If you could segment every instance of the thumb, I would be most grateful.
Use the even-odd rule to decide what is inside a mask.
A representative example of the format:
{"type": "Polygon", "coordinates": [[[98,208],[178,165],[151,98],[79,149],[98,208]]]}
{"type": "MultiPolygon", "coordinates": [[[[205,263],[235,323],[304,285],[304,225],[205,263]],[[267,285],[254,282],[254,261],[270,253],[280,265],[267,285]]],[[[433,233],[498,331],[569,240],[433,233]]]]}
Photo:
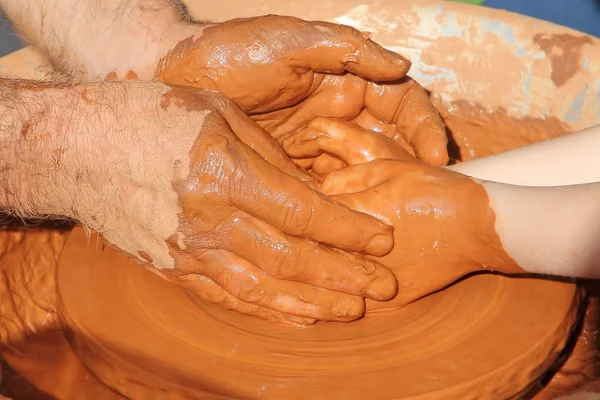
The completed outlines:
{"type": "Polygon", "coordinates": [[[347,167],[330,172],[325,178],[318,189],[319,191],[328,196],[343,194],[355,193],[367,190],[384,182],[389,177],[389,163],[394,161],[386,160],[377,160],[367,163],[351,165],[347,167]]]}
{"type": "Polygon", "coordinates": [[[384,82],[394,81],[403,78],[408,72],[411,65],[410,61],[398,54],[384,48],[370,39],[371,34],[361,32],[348,26],[318,22],[312,22],[312,28],[320,33],[312,35],[315,41],[300,52],[303,63],[309,67],[315,72],[328,73],[338,73],[349,72],[359,76],[369,81],[384,82]]]}

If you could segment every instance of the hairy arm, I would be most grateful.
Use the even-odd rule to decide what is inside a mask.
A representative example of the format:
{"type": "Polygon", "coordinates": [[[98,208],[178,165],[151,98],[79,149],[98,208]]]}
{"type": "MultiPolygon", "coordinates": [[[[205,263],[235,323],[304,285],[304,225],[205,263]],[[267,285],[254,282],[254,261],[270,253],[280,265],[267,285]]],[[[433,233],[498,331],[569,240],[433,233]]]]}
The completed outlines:
{"type": "Polygon", "coordinates": [[[75,128],[77,116],[72,105],[73,96],[72,91],[54,87],[47,84],[11,79],[0,79],[0,153],[0,168],[1,172],[0,191],[0,210],[21,216],[34,217],[49,215],[71,217],[69,203],[76,184],[74,177],[67,171],[75,171],[77,163],[74,158],[66,159],[65,154],[72,150],[66,131],[75,128]]]}
{"type": "Polygon", "coordinates": [[[55,70],[66,73],[77,72],[94,77],[104,78],[112,74],[121,79],[127,77],[145,79],[150,79],[154,77],[159,60],[180,41],[198,32],[199,27],[188,23],[184,7],[181,2],[174,0],[63,0],[59,1],[39,0],[0,0],[0,6],[27,41],[31,43],[41,50],[55,70]]]}

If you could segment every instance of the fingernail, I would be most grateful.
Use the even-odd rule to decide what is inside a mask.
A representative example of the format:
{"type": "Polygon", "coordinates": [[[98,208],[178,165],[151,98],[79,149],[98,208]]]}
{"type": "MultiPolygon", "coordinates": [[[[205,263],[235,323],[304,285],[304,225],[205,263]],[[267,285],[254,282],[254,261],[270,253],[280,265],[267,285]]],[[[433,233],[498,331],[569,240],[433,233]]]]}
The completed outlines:
{"type": "Polygon", "coordinates": [[[416,151],[418,158],[427,163],[440,166],[446,166],[449,160],[447,144],[447,139],[445,127],[441,127],[433,121],[425,121],[418,129],[412,140],[413,144],[417,151],[416,151]]]}
{"type": "Polygon", "coordinates": [[[286,324],[293,325],[299,328],[301,328],[306,327],[315,323],[317,321],[314,319],[307,318],[292,316],[287,316],[283,318],[278,321],[284,324],[286,324]]]}
{"type": "Polygon", "coordinates": [[[365,294],[368,297],[374,300],[383,301],[391,299],[396,294],[398,286],[396,280],[388,277],[379,277],[374,280],[367,286],[365,294]]]}
{"type": "Polygon", "coordinates": [[[344,297],[334,301],[331,307],[329,313],[333,320],[342,321],[351,321],[360,318],[364,315],[365,309],[365,304],[363,299],[357,298],[344,297]]]}
{"type": "Polygon", "coordinates": [[[346,56],[345,54],[343,61],[345,64],[348,63],[358,63],[359,61],[359,59],[357,55],[353,54],[347,54],[346,56]]]}
{"type": "Polygon", "coordinates": [[[370,239],[365,248],[365,252],[371,255],[378,256],[383,256],[390,252],[393,247],[394,242],[392,233],[390,233],[385,235],[381,234],[376,235],[370,239]]]}

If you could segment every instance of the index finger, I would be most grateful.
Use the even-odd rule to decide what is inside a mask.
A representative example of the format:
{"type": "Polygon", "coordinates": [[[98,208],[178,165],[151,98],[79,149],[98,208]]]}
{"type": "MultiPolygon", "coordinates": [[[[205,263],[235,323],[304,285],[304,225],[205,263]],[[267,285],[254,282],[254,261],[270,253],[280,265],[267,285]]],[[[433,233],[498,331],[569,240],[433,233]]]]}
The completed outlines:
{"type": "Polygon", "coordinates": [[[350,209],[311,189],[299,180],[288,175],[264,161],[260,156],[244,145],[240,144],[237,148],[245,162],[240,180],[243,185],[231,184],[231,201],[235,206],[253,216],[290,235],[311,240],[343,250],[359,252],[380,256],[387,254],[393,248],[393,228],[370,216],[350,209]]]}
{"type": "Polygon", "coordinates": [[[207,98],[224,119],[235,134],[241,141],[254,150],[268,162],[286,173],[303,181],[308,182],[313,180],[308,173],[299,168],[289,157],[279,143],[241,110],[235,103],[220,93],[211,91],[211,96],[207,96],[207,98]]]}
{"type": "Polygon", "coordinates": [[[370,33],[362,32],[348,26],[322,22],[311,22],[309,26],[314,32],[309,37],[313,38],[314,42],[309,44],[299,53],[302,60],[315,72],[330,73],[341,73],[347,71],[370,81],[376,81],[385,82],[397,80],[405,76],[408,72],[411,65],[410,61],[398,54],[384,48],[370,39],[370,33]]]}

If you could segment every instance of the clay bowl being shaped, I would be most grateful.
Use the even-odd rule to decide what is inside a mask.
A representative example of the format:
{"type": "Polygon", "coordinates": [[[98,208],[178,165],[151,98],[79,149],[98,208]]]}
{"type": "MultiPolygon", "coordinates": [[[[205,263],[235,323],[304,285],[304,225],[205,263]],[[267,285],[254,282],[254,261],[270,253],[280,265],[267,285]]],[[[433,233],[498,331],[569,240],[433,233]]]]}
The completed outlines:
{"type": "MultiPolygon", "coordinates": [[[[80,360],[108,386],[131,398],[309,398],[412,399],[511,398],[530,387],[556,360],[575,322],[581,294],[574,285],[540,280],[512,279],[491,275],[473,276],[390,315],[371,315],[353,324],[321,324],[298,331],[220,310],[199,301],[123,259],[108,248],[87,245],[79,229],[69,239],[58,270],[57,281],[65,331],[80,360]]],[[[444,1],[354,0],[252,1],[204,0],[187,3],[192,14],[200,20],[219,20],[272,13],[347,24],[371,33],[377,42],[408,57],[413,63],[410,75],[432,92],[437,104],[448,109],[465,104],[475,108],[478,115],[504,114],[511,121],[555,119],[567,131],[577,131],[600,122],[600,41],[569,29],[511,13],[444,1]]],[[[4,59],[5,71],[28,77],[40,76],[44,69],[35,69],[43,60],[29,48],[4,59]]],[[[461,152],[473,158],[486,153],[477,147],[456,140],[461,152]]],[[[483,143],[511,132],[494,131],[483,143]]]]}

